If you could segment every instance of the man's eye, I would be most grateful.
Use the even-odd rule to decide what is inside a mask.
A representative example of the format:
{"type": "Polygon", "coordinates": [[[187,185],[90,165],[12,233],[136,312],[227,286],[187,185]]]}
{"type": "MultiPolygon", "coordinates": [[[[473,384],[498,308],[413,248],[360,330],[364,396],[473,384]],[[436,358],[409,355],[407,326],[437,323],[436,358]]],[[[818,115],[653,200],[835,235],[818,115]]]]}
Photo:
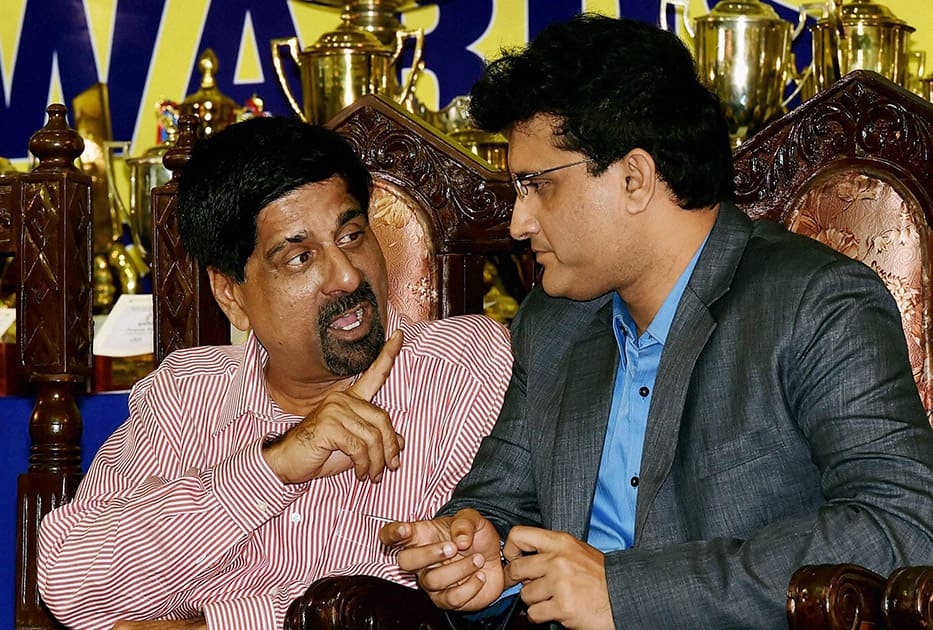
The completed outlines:
{"type": "Polygon", "coordinates": [[[356,231],[350,232],[342,236],[338,241],[338,245],[343,246],[351,243],[357,241],[362,238],[364,234],[364,230],[358,230],[356,231]]]}
{"type": "Polygon", "coordinates": [[[286,264],[289,266],[301,266],[307,263],[311,259],[311,255],[308,251],[304,251],[288,260],[286,264]]]}
{"type": "Polygon", "coordinates": [[[525,186],[529,189],[529,193],[535,193],[539,191],[542,186],[544,186],[546,182],[542,181],[530,180],[525,182],[525,186]]]}

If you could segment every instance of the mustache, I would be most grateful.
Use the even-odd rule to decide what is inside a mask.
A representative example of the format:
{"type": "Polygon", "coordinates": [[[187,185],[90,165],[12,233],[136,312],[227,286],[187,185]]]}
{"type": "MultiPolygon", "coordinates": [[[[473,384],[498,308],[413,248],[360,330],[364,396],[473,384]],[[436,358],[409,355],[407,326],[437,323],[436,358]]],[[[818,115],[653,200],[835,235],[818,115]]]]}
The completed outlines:
{"type": "Polygon", "coordinates": [[[320,310],[319,315],[319,330],[324,331],[334,319],[342,313],[359,304],[369,303],[375,307],[377,306],[376,296],[370,284],[364,279],[356,289],[352,292],[341,296],[323,305],[320,310]]]}

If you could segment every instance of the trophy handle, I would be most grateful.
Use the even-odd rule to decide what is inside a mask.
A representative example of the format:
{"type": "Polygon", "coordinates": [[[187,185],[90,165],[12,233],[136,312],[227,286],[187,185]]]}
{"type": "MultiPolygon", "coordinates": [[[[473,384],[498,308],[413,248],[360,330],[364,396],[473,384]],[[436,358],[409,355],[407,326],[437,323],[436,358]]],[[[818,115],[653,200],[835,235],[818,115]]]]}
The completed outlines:
{"type": "Polygon", "coordinates": [[[297,36],[293,36],[288,38],[279,38],[271,40],[272,61],[276,75],[288,102],[293,111],[297,114],[302,121],[309,122],[294,96],[284,74],[282,63],[279,51],[280,46],[288,46],[291,57],[300,69],[301,63],[299,56],[299,46],[297,36]]]}
{"type": "Polygon", "coordinates": [[[689,0],[661,0],[659,16],[660,27],[664,30],[669,30],[667,19],[667,9],[671,6],[675,7],[679,7],[683,9],[682,18],[684,27],[692,40],[696,36],[688,16],[689,10],[689,0]]]}
{"type": "MultiPolygon", "coordinates": [[[[798,10],[798,21],[791,35],[791,41],[795,41],[804,30],[806,25],[806,21],[809,16],[808,12],[808,8],[812,8],[816,5],[810,4],[802,4],[798,10]]],[[[821,6],[820,4],[815,6],[821,6]]]]}
{"type": "Polygon", "coordinates": [[[808,65],[802,74],[799,74],[796,69],[796,64],[794,59],[794,55],[791,53],[788,55],[790,67],[790,77],[788,82],[792,81],[796,83],[796,87],[788,97],[782,101],[782,107],[786,110],[787,106],[801,91],[806,82],[810,77],[813,71],[813,61],[808,65]]]}
{"type": "Polygon", "coordinates": [[[925,67],[926,57],[926,52],[921,50],[912,50],[907,53],[909,57],[907,83],[910,90],[922,96],[922,90],[918,87],[920,79],[923,79],[926,73],[925,67]]]}
{"type": "Polygon", "coordinates": [[[415,39],[415,46],[411,69],[400,94],[395,100],[400,104],[405,102],[409,97],[414,87],[416,81],[424,65],[423,56],[424,32],[422,28],[404,31],[396,31],[396,44],[395,49],[389,63],[389,68],[393,67],[398,60],[402,52],[405,41],[409,38],[415,39]]]}
{"type": "Polygon", "coordinates": [[[122,235],[122,227],[123,223],[129,224],[130,215],[126,205],[123,201],[116,183],[116,168],[114,160],[114,150],[118,148],[124,158],[130,155],[130,142],[122,141],[104,141],[103,145],[105,172],[107,181],[108,197],[110,208],[111,220],[113,228],[112,242],[117,243],[122,235]]]}

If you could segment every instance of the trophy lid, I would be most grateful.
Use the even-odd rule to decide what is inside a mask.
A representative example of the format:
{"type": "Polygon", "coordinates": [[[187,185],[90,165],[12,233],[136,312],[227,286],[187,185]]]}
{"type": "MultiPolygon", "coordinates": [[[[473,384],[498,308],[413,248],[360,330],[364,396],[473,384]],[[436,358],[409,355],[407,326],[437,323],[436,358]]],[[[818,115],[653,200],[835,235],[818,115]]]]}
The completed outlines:
{"type": "MultiPolygon", "coordinates": [[[[908,29],[912,33],[915,29],[904,21],[896,17],[888,7],[876,3],[871,0],[855,0],[842,6],[842,23],[847,24],[865,24],[899,26],[908,29]]],[[[822,25],[828,23],[829,18],[825,17],[817,22],[822,25]]]]}
{"type": "Polygon", "coordinates": [[[178,105],[179,115],[195,114],[199,116],[202,122],[202,129],[205,136],[209,136],[235,121],[239,106],[229,97],[221,93],[217,87],[214,76],[218,67],[218,60],[216,54],[210,49],[206,49],[198,61],[198,67],[202,75],[200,86],[196,92],[188,96],[178,105]]]}
{"type": "Polygon", "coordinates": [[[385,44],[373,33],[353,26],[348,19],[348,14],[344,14],[342,23],[337,29],[324,34],[313,44],[305,49],[304,52],[319,55],[342,54],[348,51],[352,53],[373,54],[390,56],[394,53],[394,48],[385,44]]]}
{"type": "Polygon", "coordinates": [[[758,0],[720,0],[707,15],[696,18],[696,23],[708,22],[734,21],[738,19],[755,22],[783,22],[774,9],[770,6],[758,0]]]}

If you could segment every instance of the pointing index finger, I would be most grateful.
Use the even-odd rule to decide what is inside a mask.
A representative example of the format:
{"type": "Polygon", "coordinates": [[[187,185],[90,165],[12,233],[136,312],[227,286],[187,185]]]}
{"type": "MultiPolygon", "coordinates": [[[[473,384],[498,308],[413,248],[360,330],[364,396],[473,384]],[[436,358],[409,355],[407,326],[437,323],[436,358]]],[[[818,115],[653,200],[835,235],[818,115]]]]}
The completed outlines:
{"type": "Polygon", "coordinates": [[[388,339],[377,357],[371,365],[347,391],[355,397],[371,402],[375,395],[386,381],[402,346],[403,334],[401,330],[395,330],[388,339]]]}

